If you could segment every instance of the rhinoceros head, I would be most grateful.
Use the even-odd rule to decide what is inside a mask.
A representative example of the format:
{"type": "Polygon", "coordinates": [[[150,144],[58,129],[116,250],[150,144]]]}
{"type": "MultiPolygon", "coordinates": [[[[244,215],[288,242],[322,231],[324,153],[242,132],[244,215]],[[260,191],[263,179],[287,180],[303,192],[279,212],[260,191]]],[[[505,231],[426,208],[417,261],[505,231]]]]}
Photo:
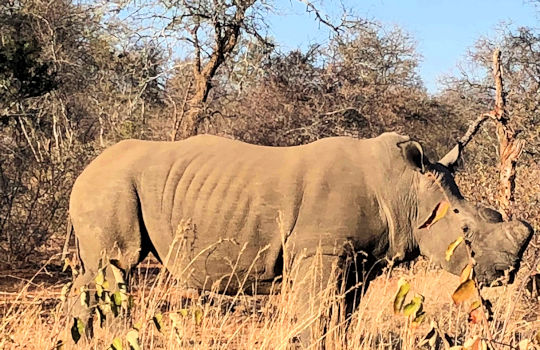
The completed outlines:
{"type": "Polygon", "coordinates": [[[454,180],[452,166],[457,160],[459,153],[455,150],[433,165],[424,157],[421,145],[411,140],[404,148],[405,157],[417,167],[416,187],[417,199],[416,225],[413,230],[413,235],[420,253],[453,274],[459,274],[468,262],[471,254],[476,263],[475,270],[478,279],[481,283],[490,284],[496,281],[501,281],[503,276],[509,276],[509,283],[513,277],[512,271],[517,270],[522,255],[532,235],[532,229],[528,224],[518,221],[504,222],[501,214],[493,209],[475,206],[463,198],[454,180]],[[451,254],[447,254],[448,247],[461,236],[464,240],[451,254]],[[511,270],[509,274],[504,273],[511,270]]]}

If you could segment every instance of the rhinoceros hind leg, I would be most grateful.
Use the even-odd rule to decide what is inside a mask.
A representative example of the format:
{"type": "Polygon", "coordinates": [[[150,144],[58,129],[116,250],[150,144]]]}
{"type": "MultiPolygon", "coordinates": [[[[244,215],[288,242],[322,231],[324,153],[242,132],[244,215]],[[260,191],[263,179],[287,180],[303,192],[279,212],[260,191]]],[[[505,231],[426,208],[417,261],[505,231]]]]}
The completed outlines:
{"type": "Polygon", "coordinates": [[[83,323],[85,331],[84,334],[87,340],[93,337],[93,314],[90,306],[94,304],[94,297],[92,291],[86,294],[88,297],[84,303],[81,295],[84,290],[89,290],[89,287],[92,283],[97,273],[97,269],[95,272],[87,269],[84,273],[80,274],[75,280],[72,288],[73,294],[69,301],[68,307],[70,310],[71,319],[79,319],[83,323]]]}
{"type": "MultiPolygon", "coordinates": [[[[122,284],[123,291],[128,293],[130,292],[130,273],[133,268],[148,255],[151,250],[149,245],[144,245],[138,250],[131,249],[128,254],[123,254],[119,256],[114,253],[115,249],[107,251],[106,247],[99,247],[93,246],[79,246],[79,257],[81,262],[82,272],[75,280],[73,286],[74,295],[68,307],[71,307],[71,317],[81,319],[85,327],[85,336],[87,340],[93,338],[93,322],[96,317],[96,308],[98,304],[95,293],[96,289],[96,278],[101,267],[105,266],[104,273],[105,279],[108,283],[108,291],[112,294],[118,291],[122,291],[120,287],[122,284]],[[81,296],[83,290],[88,291],[86,296],[81,296]],[[86,302],[81,301],[86,297],[86,302]],[[111,251],[114,256],[110,257],[111,251]]],[[[114,318],[111,313],[110,315],[105,315],[105,326],[110,327],[115,326],[114,318]]]]}

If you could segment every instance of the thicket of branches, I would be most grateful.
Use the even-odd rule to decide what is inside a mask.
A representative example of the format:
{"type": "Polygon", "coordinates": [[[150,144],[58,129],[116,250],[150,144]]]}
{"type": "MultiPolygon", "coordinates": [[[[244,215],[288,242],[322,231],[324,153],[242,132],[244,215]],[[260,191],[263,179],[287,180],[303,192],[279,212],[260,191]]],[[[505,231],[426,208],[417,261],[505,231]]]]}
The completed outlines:
{"type": "MultiPolygon", "coordinates": [[[[105,147],[125,138],[169,140],[207,132],[265,145],[295,145],[334,135],[367,137],[391,130],[409,134],[423,141],[431,158],[436,158],[450,149],[476,116],[492,108],[494,91],[491,76],[491,53],[496,46],[502,49],[507,103],[513,127],[526,144],[518,173],[519,217],[535,219],[540,202],[540,191],[525,191],[526,186],[538,186],[540,139],[540,35],[532,28],[503,29],[491,38],[480,38],[470,53],[467,67],[457,76],[446,78],[444,91],[434,97],[427,93],[417,71],[421,57],[416,49],[414,39],[402,30],[359,19],[334,24],[308,2],[313,19],[330,26],[333,34],[327,44],[316,44],[304,51],[281,52],[266,34],[265,16],[273,4],[263,0],[206,1],[147,1],[144,6],[130,1],[10,0],[0,3],[0,265],[13,266],[58,252],[66,221],[69,192],[74,180],[88,162],[105,147]]],[[[466,194],[493,205],[492,189],[474,190],[495,175],[496,135],[488,125],[466,153],[462,181],[466,194]]]]}

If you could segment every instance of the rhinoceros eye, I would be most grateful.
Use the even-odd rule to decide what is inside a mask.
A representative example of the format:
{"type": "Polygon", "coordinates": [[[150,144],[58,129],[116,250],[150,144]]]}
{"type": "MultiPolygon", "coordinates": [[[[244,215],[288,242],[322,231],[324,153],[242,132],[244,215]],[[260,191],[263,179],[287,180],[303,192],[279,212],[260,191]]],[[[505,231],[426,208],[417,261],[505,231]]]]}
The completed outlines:
{"type": "Polygon", "coordinates": [[[465,224],[462,228],[463,233],[465,233],[465,234],[469,232],[469,227],[466,225],[465,224]]]}
{"type": "Polygon", "coordinates": [[[459,210],[456,208],[452,210],[454,211],[453,212],[457,214],[458,212],[459,214],[459,210]]]}

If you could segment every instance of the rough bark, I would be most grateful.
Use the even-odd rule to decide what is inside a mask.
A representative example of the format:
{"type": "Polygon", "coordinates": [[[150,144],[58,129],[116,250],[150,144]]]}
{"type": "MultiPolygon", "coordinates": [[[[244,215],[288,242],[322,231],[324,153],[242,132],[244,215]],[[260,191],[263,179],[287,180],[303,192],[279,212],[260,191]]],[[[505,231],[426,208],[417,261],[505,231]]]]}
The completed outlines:
{"type": "Polygon", "coordinates": [[[503,88],[503,74],[501,66],[501,53],[499,49],[495,49],[493,56],[493,77],[495,82],[496,94],[495,108],[490,114],[496,125],[496,130],[499,143],[499,179],[497,199],[500,212],[505,220],[511,219],[511,202],[514,200],[513,195],[515,184],[515,168],[516,162],[522,151],[525,141],[516,139],[516,134],[513,128],[509,124],[509,118],[506,108],[506,103],[503,88]]]}
{"type": "Polygon", "coordinates": [[[188,106],[188,110],[184,115],[181,122],[181,137],[186,138],[197,134],[197,128],[203,117],[204,106],[207,100],[211,87],[211,83],[219,67],[224,63],[227,56],[232,53],[237,44],[245,18],[245,14],[249,7],[253,5],[254,1],[249,1],[237,7],[232,23],[225,26],[218,21],[214,21],[214,46],[211,54],[207,61],[203,63],[201,55],[201,49],[198,36],[198,27],[193,30],[193,43],[195,51],[195,63],[193,67],[194,72],[194,95],[189,99],[188,106]]]}

